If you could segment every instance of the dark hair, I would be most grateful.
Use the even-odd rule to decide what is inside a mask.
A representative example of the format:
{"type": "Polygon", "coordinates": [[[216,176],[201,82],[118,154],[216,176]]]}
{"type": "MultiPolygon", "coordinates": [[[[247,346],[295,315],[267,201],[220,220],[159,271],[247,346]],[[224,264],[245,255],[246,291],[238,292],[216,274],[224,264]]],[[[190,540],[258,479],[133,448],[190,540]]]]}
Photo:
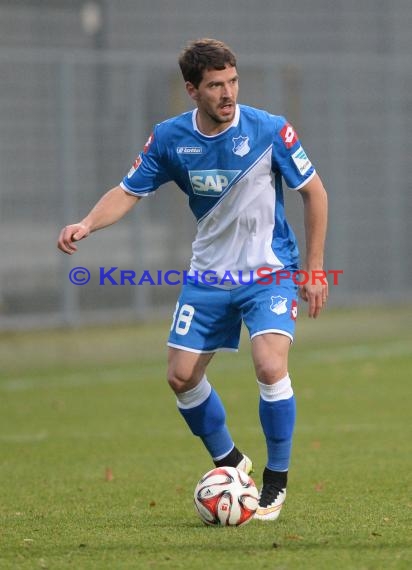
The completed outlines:
{"type": "Polygon", "coordinates": [[[236,56],[226,44],[218,40],[207,38],[202,38],[189,43],[179,56],[179,64],[184,80],[190,82],[197,88],[201,81],[205,70],[215,69],[220,70],[225,69],[226,66],[236,67],[236,56]]]}

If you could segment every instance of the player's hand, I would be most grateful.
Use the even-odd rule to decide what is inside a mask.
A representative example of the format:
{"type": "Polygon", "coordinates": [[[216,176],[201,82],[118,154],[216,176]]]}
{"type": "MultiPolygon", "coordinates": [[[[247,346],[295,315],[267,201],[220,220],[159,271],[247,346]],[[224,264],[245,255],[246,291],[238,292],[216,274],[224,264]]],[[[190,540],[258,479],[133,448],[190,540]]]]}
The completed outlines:
{"type": "Polygon", "coordinates": [[[90,229],[86,225],[81,223],[76,224],[68,225],[61,230],[58,240],[57,247],[62,251],[70,255],[77,251],[77,247],[74,243],[87,237],[90,233],[90,229]]]}
{"type": "Polygon", "coordinates": [[[327,301],[328,295],[328,284],[325,277],[324,283],[318,282],[313,283],[315,284],[308,283],[299,287],[299,292],[300,296],[304,301],[308,302],[308,316],[311,318],[317,318],[327,301]]]}

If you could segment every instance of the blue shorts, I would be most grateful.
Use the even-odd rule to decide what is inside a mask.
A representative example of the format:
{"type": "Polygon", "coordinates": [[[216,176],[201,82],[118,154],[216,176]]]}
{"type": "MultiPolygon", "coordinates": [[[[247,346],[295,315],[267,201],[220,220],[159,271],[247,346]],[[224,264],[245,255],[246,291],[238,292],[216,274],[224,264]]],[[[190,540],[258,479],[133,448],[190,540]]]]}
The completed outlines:
{"type": "Polygon", "coordinates": [[[169,346],[198,353],[206,353],[225,350],[234,351],[238,350],[242,320],[248,329],[250,338],[266,333],[276,333],[285,335],[293,341],[297,311],[297,285],[290,279],[281,279],[277,285],[274,273],[272,283],[261,283],[257,282],[229,290],[190,281],[183,286],[174,314],[168,342],[169,346]]]}

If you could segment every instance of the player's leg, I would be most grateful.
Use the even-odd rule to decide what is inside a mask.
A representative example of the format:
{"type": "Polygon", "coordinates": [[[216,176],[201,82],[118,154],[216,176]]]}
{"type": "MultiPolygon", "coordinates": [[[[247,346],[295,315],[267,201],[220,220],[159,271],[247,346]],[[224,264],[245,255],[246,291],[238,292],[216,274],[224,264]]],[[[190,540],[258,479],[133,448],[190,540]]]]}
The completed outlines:
{"type": "Polygon", "coordinates": [[[263,484],[258,508],[255,518],[266,520],[274,520],[278,517],[286,496],[287,478],[290,460],[296,410],[295,405],[295,400],[288,371],[288,353],[291,339],[286,336],[275,333],[270,333],[255,336],[252,341],[252,353],[260,392],[259,409],[259,415],[267,446],[267,462],[263,475],[263,484]]]}
{"type": "Polygon", "coordinates": [[[226,413],[219,396],[206,377],[206,367],[217,350],[237,350],[240,328],[240,317],[235,318],[227,304],[230,299],[226,292],[209,287],[196,286],[189,284],[183,288],[174,317],[169,338],[168,382],[176,395],[179,411],[194,435],[200,438],[211,456],[216,466],[224,465],[235,466],[249,472],[252,468],[250,460],[239,451],[234,444],[226,424],[226,413]]]}
{"type": "Polygon", "coordinates": [[[252,341],[252,354],[260,393],[259,412],[262,428],[266,440],[268,459],[263,475],[263,484],[256,519],[273,520],[277,518],[286,496],[286,488],[295,418],[295,400],[288,371],[288,354],[294,332],[297,309],[297,287],[292,281],[288,282],[282,281],[281,287],[274,281],[264,285],[257,283],[243,288],[237,294],[242,311],[244,321],[248,328],[252,341]]]}

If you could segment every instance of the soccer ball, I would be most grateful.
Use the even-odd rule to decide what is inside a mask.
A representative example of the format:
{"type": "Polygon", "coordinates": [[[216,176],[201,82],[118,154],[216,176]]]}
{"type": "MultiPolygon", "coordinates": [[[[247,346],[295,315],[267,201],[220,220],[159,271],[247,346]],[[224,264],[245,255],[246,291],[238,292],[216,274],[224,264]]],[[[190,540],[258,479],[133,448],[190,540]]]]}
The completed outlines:
{"type": "Polygon", "coordinates": [[[201,478],[196,486],[194,494],[194,503],[199,516],[205,524],[217,526],[242,526],[251,520],[258,507],[258,500],[259,494],[255,484],[251,477],[244,472],[234,467],[218,467],[209,471],[201,478]]]}

